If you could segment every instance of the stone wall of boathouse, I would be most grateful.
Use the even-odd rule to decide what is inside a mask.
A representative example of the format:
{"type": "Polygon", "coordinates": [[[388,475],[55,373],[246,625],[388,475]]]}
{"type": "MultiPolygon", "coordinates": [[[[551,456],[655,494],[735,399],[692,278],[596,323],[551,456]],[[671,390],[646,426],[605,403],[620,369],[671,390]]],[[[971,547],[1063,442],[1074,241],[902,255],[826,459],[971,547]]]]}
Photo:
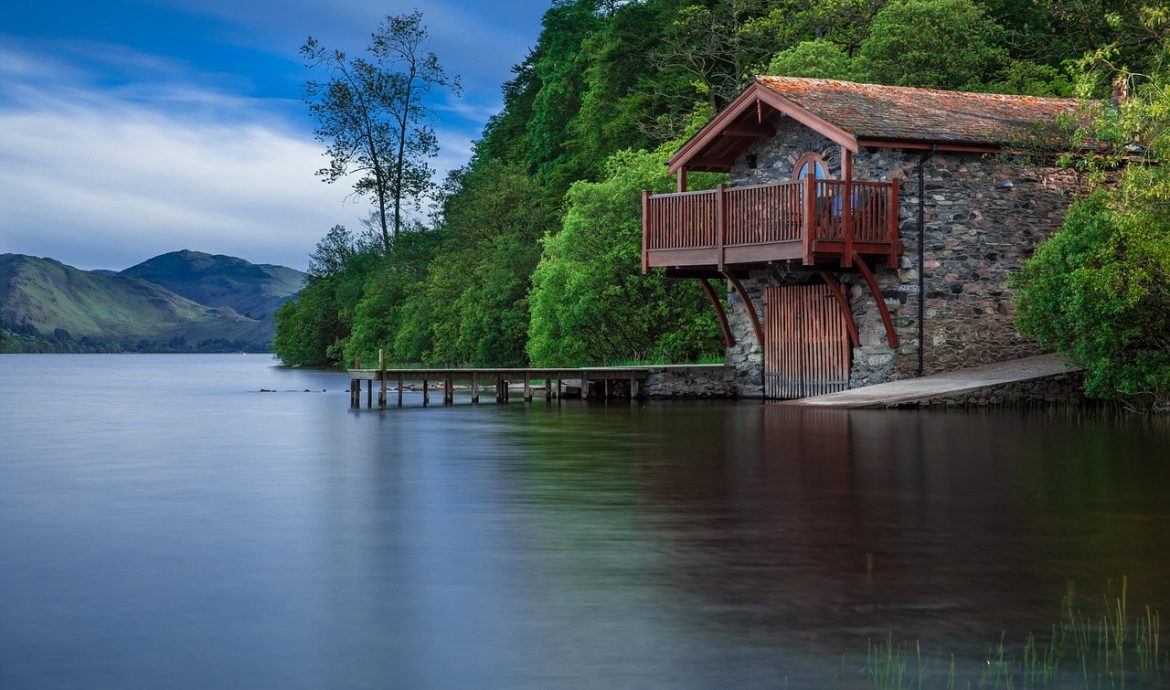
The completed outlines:
{"type": "MultiPolygon", "coordinates": [[[[875,299],[856,269],[843,269],[836,275],[845,289],[862,341],[852,352],[851,388],[918,375],[918,270],[924,271],[924,374],[929,374],[1037,354],[1038,347],[1016,331],[1008,280],[1032,254],[1036,245],[1060,227],[1069,203],[1082,186],[1075,173],[1046,164],[1035,164],[1018,157],[936,151],[924,164],[924,255],[918,257],[918,166],[924,151],[865,147],[854,158],[854,179],[877,181],[900,180],[899,232],[905,249],[897,270],[874,265],[876,278],[898,334],[898,347],[891,350],[875,299]]],[[[835,179],[841,176],[840,146],[791,120],[785,120],[775,137],[758,143],[737,160],[731,172],[732,186],[791,180],[796,162],[806,152],[820,152],[835,179]]],[[[763,396],[763,356],[741,298],[728,287],[728,318],[737,343],[726,351],[738,395],[746,397],[763,396]]],[[[798,265],[780,263],[750,272],[742,281],[762,321],[766,308],[762,297],[766,287],[820,280],[815,274],[798,265]]]]}

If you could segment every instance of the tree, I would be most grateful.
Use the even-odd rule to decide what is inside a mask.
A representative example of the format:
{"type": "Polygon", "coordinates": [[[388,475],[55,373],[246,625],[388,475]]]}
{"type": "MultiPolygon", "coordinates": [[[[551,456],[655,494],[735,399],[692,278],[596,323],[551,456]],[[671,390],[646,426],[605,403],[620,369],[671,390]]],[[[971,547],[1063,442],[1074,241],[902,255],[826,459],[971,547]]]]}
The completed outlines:
{"type": "Polygon", "coordinates": [[[996,72],[1007,59],[1006,51],[999,45],[1003,30],[972,0],[894,0],[881,9],[873,19],[870,33],[859,49],[860,67],[868,79],[882,84],[947,89],[975,88],[996,72]]]}
{"type": "Polygon", "coordinates": [[[459,78],[447,76],[434,53],[427,50],[428,35],[419,11],[385,18],[366,49],[370,59],[348,57],[343,51],[326,49],[310,36],[300,50],[308,67],[326,72],[326,80],[306,82],[306,101],[318,124],[314,135],[326,145],[330,164],[316,173],[330,183],[351,175],[359,176],[353,188],[358,196],[373,195],[378,229],[384,251],[389,252],[404,225],[403,205],[411,205],[418,211],[423,200],[433,192],[432,169],[426,160],[438,154],[437,138],[428,122],[431,112],[428,100],[437,88],[444,87],[460,94],[459,78]]]}
{"type": "MultiPolygon", "coordinates": [[[[569,191],[563,225],[557,234],[547,234],[542,241],[542,255],[532,278],[528,351],[533,364],[540,366],[569,366],[659,358],[681,361],[721,352],[717,323],[696,281],[667,281],[661,273],[642,277],[639,268],[641,233],[640,190],[649,188],[660,192],[672,189],[672,180],[664,164],[677,141],[651,152],[622,151],[611,157],[605,179],[599,182],[576,182],[569,191]]],[[[700,187],[713,176],[694,175],[693,183],[700,187]]]]}
{"type": "MultiPolygon", "coordinates": [[[[1014,283],[1021,332],[1062,353],[1086,370],[1085,386],[1088,393],[1105,398],[1136,396],[1141,403],[1170,408],[1170,69],[1170,52],[1163,51],[1159,68],[1139,81],[1134,95],[1105,110],[1090,131],[1097,148],[1109,147],[1102,159],[1107,165],[1139,152],[1147,160],[1126,165],[1115,185],[1108,183],[1109,175],[1093,175],[1101,183],[1096,192],[1071,206],[1062,229],[1041,245],[1014,283]]],[[[1096,162],[1094,157],[1080,156],[1081,164],[1096,162]]]]}
{"type": "Polygon", "coordinates": [[[830,79],[854,79],[854,69],[851,60],[844,50],[837,45],[824,39],[818,39],[814,41],[804,41],[793,47],[777,53],[772,59],[766,69],[768,75],[823,78],[830,79]]]}

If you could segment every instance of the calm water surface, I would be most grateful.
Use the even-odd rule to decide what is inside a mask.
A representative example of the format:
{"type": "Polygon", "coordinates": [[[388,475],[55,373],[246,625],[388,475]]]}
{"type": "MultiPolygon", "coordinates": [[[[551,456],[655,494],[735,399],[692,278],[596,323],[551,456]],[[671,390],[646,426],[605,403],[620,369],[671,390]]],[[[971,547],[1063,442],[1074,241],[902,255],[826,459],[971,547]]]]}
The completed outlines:
{"type": "Polygon", "coordinates": [[[277,369],[263,356],[0,356],[0,688],[791,688],[864,687],[867,643],[890,634],[979,668],[988,644],[1046,629],[1060,617],[1062,596],[1096,612],[1107,589],[1127,577],[1130,607],[1148,604],[1170,615],[1170,433],[1162,423],[1022,413],[797,412],[756,404],[464,405],[421,409],[418,394],[407,395],[409,410],[349,411],[344,374],[277,369]]]}

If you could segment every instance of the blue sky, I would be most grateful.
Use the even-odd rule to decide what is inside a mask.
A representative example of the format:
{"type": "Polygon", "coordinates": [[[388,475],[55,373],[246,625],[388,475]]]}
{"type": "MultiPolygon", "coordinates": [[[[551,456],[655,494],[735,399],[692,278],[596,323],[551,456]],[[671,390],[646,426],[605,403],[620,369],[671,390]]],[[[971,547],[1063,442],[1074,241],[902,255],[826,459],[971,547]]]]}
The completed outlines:
{"type": "Polygon", "coordinates": [[[125,268],[158,254],[183,248],[239,256],[257,263],[277,263],[303,269],[315,242],[336,222],[354,229],[369,210],[365,201],[349,199],[349,183],[326,184],[312,174],[325,163],[301,97],[307,73],[296,52],[307,36],[315,36],[326,46],[357,54],[384,16],[420,9],[431,34],[431,46],[448,72],[462,76],[463,98],[444,97],[434,104],[442,153],[432,163],[442,173],[465,162],[487,119],[501,108],[500,87],[534,44],[549,0],[423,2],[324,0],[107,0],[55,3],[13,2],[0,13],[0,251],[52,257],[81,268],[125,268]]]}

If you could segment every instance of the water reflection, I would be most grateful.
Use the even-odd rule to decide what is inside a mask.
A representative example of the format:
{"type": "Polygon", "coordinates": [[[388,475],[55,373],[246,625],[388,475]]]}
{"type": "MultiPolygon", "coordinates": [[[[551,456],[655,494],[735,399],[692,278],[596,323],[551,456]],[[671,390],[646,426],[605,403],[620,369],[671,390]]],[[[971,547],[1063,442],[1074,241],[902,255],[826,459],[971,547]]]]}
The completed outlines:
{"type": "Polygon", "coordinates": [[[803,411],[755,404],[511,405],[349,412],[342,379],[330,373],[280,371],[233,359],[66,358],[54,369],[0,357],[0,641],[0,688],[223,688],[556,688],[867,687],[866,645],[891,633],[979,665],[989,643],[1046,628],[1060,616],[1061,597],[1071,592],[1079,608],[1096,612],[1108,582],[1127,575],[1130,601],[1170,612],[1167,426],[1061,414],[803,411]],[[49,393],[80,380],[71,405],[52,408],[49,393]],[[164,404],[143,392],[177,369],[164,404]]]}

